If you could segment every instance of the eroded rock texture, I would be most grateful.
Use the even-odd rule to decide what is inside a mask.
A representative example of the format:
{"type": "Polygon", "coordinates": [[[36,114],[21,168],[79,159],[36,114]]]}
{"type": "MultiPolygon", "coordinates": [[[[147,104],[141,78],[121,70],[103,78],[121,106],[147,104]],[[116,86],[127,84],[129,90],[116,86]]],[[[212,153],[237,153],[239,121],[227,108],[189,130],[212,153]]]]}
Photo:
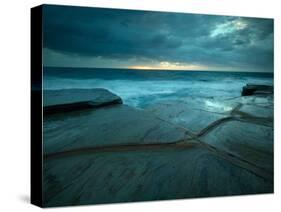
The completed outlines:
{"type": "Polygon", "coordinates": [[[251,84],[247,84],[247,85],[243,87],[242,94],[242,96],[256,95],[261,94],[273,94],[273,86],[267,85],[261,85],[251,84]]]}
{"type": "Polygon", "coordinates": [[[97,108],[117,104],[122,104],[122,99],[118,96],[112,93],[105,89],[99,88],[95,89],[72,89],[52,90],[48,90],[44,91],[43,98],[44,114],[48,114],[64,112],[72,111],[91,108],[97,108]]]}
{"type": "MultiPolygon", "coordinates": [[[[184,101],[165,102],[149,106],[143,110],[133,108],[126,105],[115,104],[105,107],[98,107],[64,113],[47,114],[44,118],[44,165],[43,174],[44,206],[53,206],[136,201],[230,195],[273,193],[273,98],[271,94],[264,94],[231,98],[215,98],[197,99],[191,98],[184,101]]],[[[81,95],[82,100],[90,98],[85,98],[81,95]]]]}

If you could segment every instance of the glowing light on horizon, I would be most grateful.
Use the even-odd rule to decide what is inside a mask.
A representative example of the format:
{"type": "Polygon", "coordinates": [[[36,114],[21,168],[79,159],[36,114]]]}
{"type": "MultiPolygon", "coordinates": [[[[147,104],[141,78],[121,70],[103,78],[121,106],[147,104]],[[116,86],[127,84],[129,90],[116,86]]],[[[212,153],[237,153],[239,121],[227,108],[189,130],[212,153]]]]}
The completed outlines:
{"type": "Polygon", "coordinates": [[[143,70],[156,69],[154,67],[148,66],[131,66],[128,68],[133,69],[139,69],[143,70]]]}
{"type": "Polygon", "coordinates": [[[127,68],[133,69],[150,70],[209,70],[209,67],[204,65],[191,64],[181,63],[176,62],[174,63],[166,61],[161,61],[161,62],[156,64],[150,65],[140,65],[130,66],[127,68]]]}

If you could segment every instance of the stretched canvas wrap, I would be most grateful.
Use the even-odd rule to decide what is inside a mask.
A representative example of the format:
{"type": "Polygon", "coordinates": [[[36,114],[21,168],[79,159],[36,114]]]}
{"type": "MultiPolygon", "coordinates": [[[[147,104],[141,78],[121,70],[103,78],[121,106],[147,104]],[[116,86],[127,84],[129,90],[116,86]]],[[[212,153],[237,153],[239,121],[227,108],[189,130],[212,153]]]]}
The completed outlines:
{"type": "Polygon", "coordinates": [[[42,5],[31,9],[31,121],[32,125],[31,154],[31,200],[33,204],[44,207],[160,200],[252,194],[274,193],[273,166],[273,38],[273,19],[149,11],[83,7],[48,5],[42,5]]]}

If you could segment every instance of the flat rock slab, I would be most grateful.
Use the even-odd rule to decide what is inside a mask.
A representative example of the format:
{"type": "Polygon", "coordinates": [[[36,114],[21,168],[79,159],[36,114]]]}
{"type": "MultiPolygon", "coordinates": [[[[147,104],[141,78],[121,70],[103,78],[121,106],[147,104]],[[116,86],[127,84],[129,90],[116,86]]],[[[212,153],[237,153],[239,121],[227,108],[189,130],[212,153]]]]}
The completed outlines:
{"type": "Polygon", "coordinates": [[[217,113],[203,110],[200,110],[200,106],[198,109],[191,108],[188,104],[189,103],[176,102],[172,102],[174,103],[162,104],[158,104],[149,107],[145,109],[151,112],[152,112],[162,119],[163,119],[181,126],[195,133],[198,133],[206,127],[213,122],[218,120],[227,116],[227,115],[217,113]]]}
{"type": "Polygon", "coordinates": [[[264,169],[272,173],[273,173],[273,128],[271,127],[238,121],[230,121],[220,125],[200,138],[204,142],[216,148],[224,151],[228,153],[236,156],[248,162],[264,169]]]}
{"type": "Polygon", "coordinates": [[[92,108],[96,108],[109,105],[116,104],[122,104],[122,101],[120,97],[116,95],[105,89],[101,89],[73,89],[51,90],[47,90],[43,92],[43,98],[44,113],[46,114],[71,111],[81,109],[92,108]]]}
{"type": "Polygon", "coordinates": [[[262,107],[253,105],[244,105],[237,111],[239,111],[243,113],[247,114],[253,117],[257,117],[273,119],[273,108],[262,107]]]}
{"type": "Polygon", "coordinates": [[[242,104],[248,104],[257,106],[266,107],[273,107],[273,96],[271,95],[268,95],[264,96],[243,96],[235,99],[234,101],[236,101],[242,104]]]}
{"type": "Polygon", "coordinates": [[[152,144],[159,143],[172,143],[187,137],[185,130],[161,120],[151,113],[124,105],[117,105],[95,110],[86,110],[71,112],[63,114],[56,114],[44,117],[43,130],[43,138],[44,154],[48,154],[79,149],[109,146],[114,145],[152,144]]]}
{"type": "Polygon", "coordinates": [[[245,86],[244,86],[241,94],[242,96],[257,95],[264,95],[273,94],[273,86],[267,85],[248,84],[245,86]]]}
{"type": "Polygon", "coordinates": [[[50,159],[44,162],[43,177],[44,196],[43,206],[54,206],[107,203],[135,201],[162,200],[169,199],[234,195],[265,193],[273,193],[273,184],[253,174],[242,168],[233,165],[227,161],[220,158],[203,148],[194,146],[186,149],[173,148],[163,150],[153,151],[149,149],[139,151],[117,152],[89,154],[81,154],[73,156],[50,159]]]}

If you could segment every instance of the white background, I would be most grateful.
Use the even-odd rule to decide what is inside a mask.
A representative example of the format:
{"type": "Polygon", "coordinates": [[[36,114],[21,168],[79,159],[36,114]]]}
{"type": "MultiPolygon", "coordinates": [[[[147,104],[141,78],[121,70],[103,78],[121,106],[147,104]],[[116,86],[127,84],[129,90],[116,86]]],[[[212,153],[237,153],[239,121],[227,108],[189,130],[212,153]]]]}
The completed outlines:
{"type": "Polygon", "coordinates": [[[90,0],[70,0],[66,1],[60,0],[53,1],[25,0],[14,1],[2,0],[0,7],[0,80],[0,137],[0,211],[39,211],[38,207],[29,204],[30,174],[30,80],[30,8],[37,5],[44,3],[121,8],[141,9],[214,14],[247,16],[275,18],[275,131],[275,195],[259,195],[236,197],[195,199],[154,202],[89,206],[57,208],[50,210],[71,211],[120,211],[124,212],[135,211],[172,211],[217,211],[277,211],[278,203],[281,208],[280,181],[280,147],[279,143],[280,133],[280,100],[279,96],[280,86],[280,41],[281,37],[280,26],[281,5],[278,0],[184,0],[90,0]]]}

